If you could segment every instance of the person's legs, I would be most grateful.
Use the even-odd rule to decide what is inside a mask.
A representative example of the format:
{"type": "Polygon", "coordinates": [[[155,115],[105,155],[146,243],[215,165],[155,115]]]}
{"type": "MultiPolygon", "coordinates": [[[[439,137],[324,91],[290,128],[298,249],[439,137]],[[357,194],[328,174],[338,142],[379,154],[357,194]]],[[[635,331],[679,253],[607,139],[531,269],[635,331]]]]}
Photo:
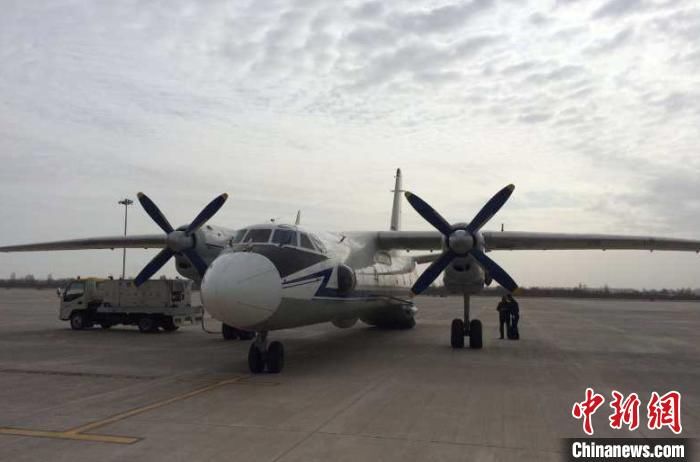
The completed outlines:
{"type": "Polygon", "coordinates": [[[519,314],[514,314],[512,317],[512,328],[514,336],[514,339],[519,339],[518,323],[519,321],[519,314]]]}

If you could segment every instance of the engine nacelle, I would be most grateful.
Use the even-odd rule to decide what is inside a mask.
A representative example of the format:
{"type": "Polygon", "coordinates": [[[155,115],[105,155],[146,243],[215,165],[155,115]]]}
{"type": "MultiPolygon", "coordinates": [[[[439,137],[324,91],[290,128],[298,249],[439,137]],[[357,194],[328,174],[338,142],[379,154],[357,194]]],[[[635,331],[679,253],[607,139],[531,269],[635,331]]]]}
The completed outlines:
{"type": "Polygon", "coordinates": [[[346,265],[339,265],[337,269],[337,281],[338,293],[341,295],[346,295],[354,289],[356,285],[356,277],[355,273],[353,269],[346,265]]]}
{"type": "MultiPolygon", "coordinates": [[[[198,255],[208,264],[218,256],[221,250],[220,242],[217,239],[216,232],[206,226],[199,229],[192,234],[194,244],[194,248],[198,255]],[[207,242],[217,243],[216,247],[211,247],[207,246],[207,242]]],[[[196,269],[184,255],[180,254],[175,254],[176,265],[176,269],[180,275],[186,278],[197,281],[201,279],[199,274],[196,269]]],[[[184,229],[185,225],[177,229],[184,229]]]]}
{"type": "Polygon", "coordinates": [[[444,272],[443,282],[447,290],[452,293],[477,292],[483,288],[485,281],[485,274],[481,266],[471,257],[461,257],[454,259],[444,272]]]}
{"type": "Polygon", "coordinates": [[[350,319],[337,319],[332,321],[332,324],[337,327],[340,328],[344,329],[352,327],[357,323],[358,319],[359,318],[352,318],[350,319]]]}

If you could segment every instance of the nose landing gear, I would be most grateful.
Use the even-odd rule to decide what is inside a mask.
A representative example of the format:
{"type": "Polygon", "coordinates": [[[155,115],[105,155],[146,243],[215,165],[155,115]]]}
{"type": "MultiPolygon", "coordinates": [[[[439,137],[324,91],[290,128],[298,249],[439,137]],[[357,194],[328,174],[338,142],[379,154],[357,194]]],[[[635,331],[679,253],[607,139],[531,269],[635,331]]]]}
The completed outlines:
{"type": "Polygon", "coordinates": [[[267,341],[267,331],[263,331],[258,334],[256,338],[251,344],[248,356],[248,363],[250,371],[255,374],[262,373],[265,369],[270,373],[280,373],[284,366],[284,349],[282,343],[277,341],[272,341],[268,346],[267,341]]]}
{"type": "Polygon", "coordinates": [[[464,337],[469,336],[469,347],[473,349],[481,349],[483,344],[482,339],[482,325],[479,319],[470,320],[470,301],[469,297],[466,293],[463,295],[464,299],[464,320],[460,319],[453,319],[451,327],[451,344],[452,348],[464,348],[464,337]]]}

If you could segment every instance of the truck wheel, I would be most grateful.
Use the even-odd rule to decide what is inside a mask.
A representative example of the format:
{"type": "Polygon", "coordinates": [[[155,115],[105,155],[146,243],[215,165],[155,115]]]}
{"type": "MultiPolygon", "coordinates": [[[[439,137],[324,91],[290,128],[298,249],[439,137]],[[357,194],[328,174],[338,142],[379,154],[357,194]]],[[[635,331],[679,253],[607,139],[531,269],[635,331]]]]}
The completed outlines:
{"type": "Polygon", "coordinates": [[[139,319],[138,324],[139,331],[143,333],[149,333],[156,332],[158,328],[156,322],[152,317],[144,316],[139,319]]]}
{"type": "Polygon", "coordinates": [[[85,327],[85,317],[80,311],[76,311],[70,314],[70,325],[73,330],[83,330],[85,327]]]}
{"type": "Polygon", "coordinates": [[[169,317],[164,320],[163,321],[161,325],[165,331],[171,332],[177,330],[179,327],[174,322],[172,318],[173,317],[169,317]]]}

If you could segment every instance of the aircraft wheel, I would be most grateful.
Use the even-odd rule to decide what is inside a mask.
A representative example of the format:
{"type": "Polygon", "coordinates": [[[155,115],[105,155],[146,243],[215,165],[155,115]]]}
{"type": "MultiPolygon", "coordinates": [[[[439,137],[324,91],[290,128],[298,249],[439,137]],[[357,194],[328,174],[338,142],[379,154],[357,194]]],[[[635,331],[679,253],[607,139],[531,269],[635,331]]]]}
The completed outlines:
{"type": "Polygon", "coordinates": [[[113,326],[112,324],[107,322],[100,323],[100,325],[101,328],[106,330],[111,328],[113,326]]]}
{"type": "Polygon", "coordinates": [[[460,319],[453,319],[451,327],[451,344],[452,348],[464,348],[464,322],[460,319]]]}
{"type": "Polygon", "coordinates": [[[482,349],[482,325],[480,320],[475,319],[470,322],[470,329],[469,344],[470,348],[475,349],[482,349]]]}
{"type": "Polygon", "coordinates": [[[222,323],[222,335],[225,340],[234,340],[238,338],[238,329],[224,323],[223,325],[222,323]]]}
{"type": "Polygon", "coordinates": [[[248,363],[250,372],[255,374],[262,373],[265,366],[265,362],[262,354],[255,343],[256,342],[252,342],[250,347],[248,357],[248,363]]]}
{"type": "Polygon", "coordinates": [[[70,325],[73,330],[81,330],[85,328],[85,319],[84,314],[79,311],[77,311],[70,314],[70,325]]]}
{"type": "Polygon", "coordinates": [[[283,369],[284,363],[284,349],[282,344],[277,341],[273,341],[269,346],[267,352],[267,369],[269,373],[279,373],[283,369]]]}

